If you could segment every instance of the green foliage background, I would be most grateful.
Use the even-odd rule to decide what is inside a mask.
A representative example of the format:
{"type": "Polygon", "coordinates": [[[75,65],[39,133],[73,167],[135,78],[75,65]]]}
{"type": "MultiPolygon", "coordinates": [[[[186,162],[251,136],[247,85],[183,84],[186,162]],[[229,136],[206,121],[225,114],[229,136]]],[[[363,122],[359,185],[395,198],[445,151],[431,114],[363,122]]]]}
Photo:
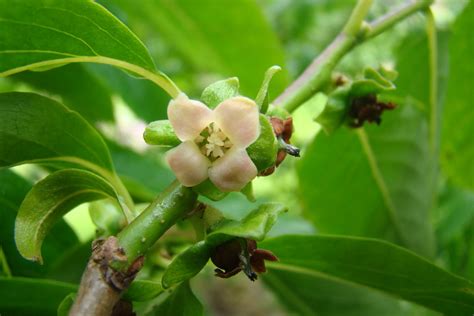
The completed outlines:
{"type": "MultiPolygon", "coordinates": [[[[242,274],[228,280],[215,280],[210,263],[194,280],[183,282],[170,293],[161,289],[161,278],[172,257],[182,252],[195,242],[191,224],[183,221],[154,247],[134,289],[127,293],[141,315],[437,315],[439,311],[453,316],[474,314],[473,288],[474,272],[474,125],[473,95],[474,5],[471,1],[438,0],[433,7],[436,29],[430,28],[427,15],[415,14],[382,35],[356,48],[336,67],[337,72],[356,77],[367,66],[392,65],[399,73],[396,91],[381,96],[398,104],[398,109],[385,113],[381,126],[371,125],[355,130],[344,127],[327,136],[313,120],[324,106],[324,94],[294,112],[295,133],[292,141],[302,149],[302,159],[287,158],[273,176],[254,180],[255,204],[236,192],[219,202],[203,200],[221,210],[230,220],[241,220],[260,204],[274,200],[287,205],[290,211],[280,217],[261,245],[281,257],[257,283],[250,283],[242,274]]],[[[32,163],[0,171],[0,315],[53,315],[65,297],[75,291],[90,252],[91,239],[117,233],[124,219],[118,209],[127,209],[129,197],[139,204],[149,202],[174,179],[163,161],[163,151],[147,147],[140,136],[147,122],[165,118],[169,96],[152,82],[134,77],[138,74],[97,63],[56,64],[41,71],[22,71],[0,79],[0,92],[21,91],[41,94],[59,102],[7,92],[0,96],[0,168],[32,163]],[[40,184],[54,186],[54,180],[71,184],[51,194],[51,200],[69,196],[69,190],[89,189],[98,190],[56,208],[55,217],[61,218],[71,207],[105,197],[119,197],[120,203],[100,201],[78,207],[53,226],[42,246],[43,266],[22,259],[14,243],[14,221],[20,205],[35,205],[48,200],[40,184]],[[122,181],[131,197],[116,187],[122,181]],[[36,194],[29,189],[40,179],[36,194]]],[[[255,98],[267,67],[277,64],[284,68],[271,83],[270,100],[275,97],[332,41],[347,20],[356,1],[186,0],[98,1],[137,35],[137,39],[99,6],[83,6],[84,0],[58,4],[64,14],[58,17],[53,10],[38,17],[29,15],[29,2],[0,0],[0,8],[16,4],[15,10],[0,10],[0,73],[35,60],[48,60],[53,50],[65,55],[81,56],[93,53],[116,60],[127,62],[154,73],[155,65],[191,97],[198,98],[207,84],[233,76],[239,77],[241,94],[255,98]],[[70,42],[47,27],[37,28],[39,22],[63,26],[63,30],[85,38],[85,45],[70,42]],[[33,45],[37,51],[34,56],[6,53],[15,45],[22,30],[32,36],[24,42],[24,50],[33,45]],[[109,34],[121,34],[117,41],[111,40],[109,34]]],[[[404,0],[375,1],[368,18],[380,16],[404,0]]],[[[39,245],[22,251],[36,258],[39,245]]],[[[23,228],[33,234],[43,234],[42,228],[23,228]]],[[[157,80],[166,80],[156,71],[157,80]]],[[[45,224],[53,225],[53,216],[45,224]]]]}

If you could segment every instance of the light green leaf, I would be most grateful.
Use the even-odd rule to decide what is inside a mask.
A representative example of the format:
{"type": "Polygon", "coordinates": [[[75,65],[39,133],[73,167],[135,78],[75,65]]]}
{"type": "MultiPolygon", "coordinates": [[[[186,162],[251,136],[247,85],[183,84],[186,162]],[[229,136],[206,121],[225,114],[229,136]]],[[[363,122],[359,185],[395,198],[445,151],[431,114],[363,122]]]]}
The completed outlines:
{"type": "Polygon", "coordinates": [[[51,94],[60,96],[64,104],[71,109],[78,112],[85,118],[92,122],[103,121],[113,121],[114,119],[111,96],[110,92],[106,85],[96,75],[92,73],[82,65],[78,64],[73,64],[43,72],[37,72],[27,71],[19,73],[11,77],[12,79],[29,84],[34,88],[40,91],[45,90],[51,94]]]}
{"type": "MultiPolygon", "coordinates": [[[[6,168],[0,171],[0,243],[6,257],[6,260],[14,276],[37,277],[47,275],[61,259],[63,255],[73,248],[79,245],[79,241],[72,229],[61,219],[52,229],[50,235],[45,238],[43,245],[43,253],[46,263],[41,266],[25,259],[20,255],[15,244],[14,235],[14,228],[17,212],[24,198],[31,189],[31,184],[21,177],[6,168]],[[61,239],[56,237],[61,235],[61,239]]],[[[84,264],[81,268],[81,272],[84,270],[84,264]]]]}
{"type": "Polygon", "coordinates": [[[433,170],[434,160],[429,149],[428,138],[428,130],[424,114],[411,105],[403,104],[393,111],[386,113],[380,126],[370,125],[356,130],[344,128],[329,136],[320,133],[312,144],[306,149],[298,167],[301,193],[305,214],[313,221],[320,232],[383,238],[396,241],[426,256],[432,255],[434,250],[434,239],[429,214],[432,204],[434,191],[433,170]]]}
{"type": "Polygon", "coordinates": [[[275,223],[279,214],[287,211],[287,208],[281,204],[277,203],[264,203],[256,209],[248,214],[245,218],[240,221],[226,220],[218,223],[217,226],[212,228],[212,232],[206,237],[206,243],[215,246],[229,239],[229,237],[239,237],[258,241],[262,241],[275,223]]]}
{"type": "Polygon", "coordinates": [[[349,237],[327,236],[293,236],[289,235],[265,241],[259,246],[270,250],[278,256],[279,262],[268,262],[269,275],[274,269],[313,277],[321,277],[344,281],[382,291],[393,296],[401,298],[450,315],[471,315],[474,308],[474,284],[437,267],[428,261],[409,251],[386,242],[370,239],[349,237]]]}
{"type": "Polygon", "coordinates": [[[45,237],[49,232],[51,228],[62,216],[75,207],[83,203],[99,199],[108,198],[117,198],[114,188],[104,179],[88,171],[76,169],[64,169],[51,174],[36,184],[24,199],[19,209],[15,224],[15,241],[20,254],[24,257],[31,260],[42,262],[41,253],[41,246],[45,237]]]}
{"type": "MultiPolygon", "coordinates": [[[[235,1],[229,1],[222,5],[216,5],[215,0],[191,1],[172,1],[164,0],[154,1],[148,0],[144,1],[138,6],[129,1],[123,0],[103,1],[112,7],[117,6],[127,14],[127,21],[132,26],[137,24],[137,29],[144,24],[149,28],[161,35],[193,68],[206,72],[213,72],[222,75],[222,79],[232,76],[239,77],[242,94],[255,96],[260,86],[262,75],[270,66],[277,64],[284,66],[284,53],[275,34],[271,28],[258,4],[253,0],[235,1]],[[242,19],[242,12],[245,12],[245,19],[242,19]]],[[[287,75],[284,73],[274,80],[273,90],[275,97],[285,86],[287,75]]],[[[152,36],[149,40],[154,41],[152,36]]]]}
{"type": "Polygon", "coordinates": [[[77,290],[76,286],[72,284],[42,279],[16,278],[6,278],[0,277],[0,310],[6,315],[17,316],[38,316],[55,315],[59,305],[66,296],[77,290]]]}
{"type": "Polygon", "coordinates": [[[194,295],[190,287],[188,282],[185,282],[176,287],[161,304],[155,307],[151,312],[146,314],[147,315],[174,316],[198,316],[203,315],[203,306],[199,301],[194,295]]]}
{"type": "Polygon", "coordinates": [[[447,90],[446,100],[444,107],[442,131],[441,164],[445,173],[451,178],[454,183],[467,189],[474,190],[474,114],[472,102],[473,98],[473,90],[474,64],[470,55],[474,48],[474,43],[471,30],[474,28],[474,3],[471,1],[455,23],[450,41],[450,71],[447,90]]]}
{"type": "Polygon", "coordinates": [[[0,77],[9,75],[27,70],[39,70],[48,69],[70,63],[87,62],[113,65],[150,80],[164,89],[172,96],[176,96],[179,91],[172,81],[163,74],[155,71],[154,64],[146,49],[136,36],[132,33],[117,19],[96,2],[75,0],[70,1],[52,0],[40,0],[32,2],[1,0],[0,25],[3,31],[0,37],[0,77]]]}
{"type": "Polygon", "coordinates": [[[438,203],[436,226],[436,233],[437,239],[440,245],[446,245],[460,236],[467,228],[474,218],[474,193],[469,191],[457,188],[453,186],[447,186],[441,193],[438,203]]]}
{"type": "Polygon", "coordinates": [[[213,227],[210,228],[211,232],[206,236],[205,240],[196,243],[174,258],[171,264],[168,266],[162,279],[163,288],[167,288],[184,281],[196,275],[206,264],[212,254],[212,250],[217,246],[233,238],[238,237],[259,241],[263,240],[274,224],[279,214],[287,210],[283,205],[276,203],[265,203],[248,214],[245,218],[240,221],[230,220],[222,220],[213,227]]]}

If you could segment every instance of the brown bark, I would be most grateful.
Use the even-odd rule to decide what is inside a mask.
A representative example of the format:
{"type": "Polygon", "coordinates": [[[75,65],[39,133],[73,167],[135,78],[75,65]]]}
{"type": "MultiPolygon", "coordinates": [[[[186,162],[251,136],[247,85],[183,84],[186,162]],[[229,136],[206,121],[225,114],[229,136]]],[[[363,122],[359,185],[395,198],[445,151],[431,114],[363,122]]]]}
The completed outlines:
{"type": "Polygon", "coordinates": [[[69,313],[70,316],[103,316],[112,315],[115,305],[120,301],[120,297],[124,290],[126,290],[140,269],[143,263],[143,257],[139,257],[125,272],[117,271],[110,267],[110,262],[126,262],[127,260],[125,253],[118,245],[116,237],[110,237],[105,240],[101,239],[94,241],[92,249],[92,254],[85,271],[82,277],[80,287],[75,301],[69,313]]]}

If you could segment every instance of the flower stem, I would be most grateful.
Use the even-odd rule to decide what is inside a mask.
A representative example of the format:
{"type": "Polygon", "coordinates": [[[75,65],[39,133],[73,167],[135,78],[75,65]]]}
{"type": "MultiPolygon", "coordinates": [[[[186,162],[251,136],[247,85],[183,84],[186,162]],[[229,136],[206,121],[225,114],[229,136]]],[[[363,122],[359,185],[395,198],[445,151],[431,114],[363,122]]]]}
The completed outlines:
{"type": "MultiPolygon", "coordinates": [[[[194,208],[197,198],[197,194],[190,188],[185,187],[175,181],[164,191],[136,218],[117,235],[118,241],[120,246],[124,251],[127,257],[127,266],[134,262],[140,256],[145,254],[146,252],[159,238],[187,212],[189,212],[194,208]]],[[[127,267],[117,267],[122,269],[127,267]]]]}
{"type": "Polygon", "coordinates": [[[359,0],[343,30],[333,41],[306,69],[273,103],[284,108],[290,112],[294,111],[324,86],[330,79],[333,70],[340,60],[356,46],[382,33],[409,16],[421,10],[425,10],[432,4],[433,0],[427,0],[411,1],[406,4],[399,7],[365,26],[363,22],[372,1],[359,0]]]}

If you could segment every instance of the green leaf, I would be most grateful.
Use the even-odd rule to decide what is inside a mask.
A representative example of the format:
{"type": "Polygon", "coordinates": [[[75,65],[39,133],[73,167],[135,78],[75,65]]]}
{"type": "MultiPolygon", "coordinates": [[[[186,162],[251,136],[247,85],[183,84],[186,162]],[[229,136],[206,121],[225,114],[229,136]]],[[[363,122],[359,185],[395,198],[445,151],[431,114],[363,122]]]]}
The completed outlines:
{"type": "Polygon", "coordinates": [[[168,296],[161,304],[154,308],[151,312],[146,314],[147,315],[174,316],[196,316],[203,315],[203,306],[199,301],[194,295],[190,287],[188,281],[180,285],[171,292],[168,296]]]}
{"type": "Polygon", "coordinates": [[[124,293],[122,298],[126,300],[133,301],[141,302],[150,300],[154,298],[163,293],[163,289],[161,283],[147,280],[143,280],[137,279],[139,280],[134,280],[125,293],[124,293]]]}
{"type": "MultiPolygon", "coordinates": [[[[25,259],[19,253],[15,244],[14,235],[14,228],[17,212],[24,198],[32,187],[31,184],[21,177],[6,168],[0,171],[0,242],[12,274],[16,276],[36,277],[48,275],[49,272],[55,269],[55,265],[60,261],[63,255],[73,248],[79,245],[79,241],[75,234],[68,224],[61,219],[52,229],[50,235],[45,238],[43,245],[43,252],[46,263],[41,266],[25,259]],[[56,237],[61,235],[61,239],[56,237]]],[[[85,269],[83,264],[81,270],[85,269]]]]}
{"type": "Polygon", "coordinates": [[[113,92],[122,97],[132,111],[139,117],[148,122],[159,119],[163,119],[167,118],[167,105],[170,99],[169,95],[163,90],[158,88],[154,83],[148,80],[139,80],[116,68],[105,65],[93,64],[87,64],[87,69],[101,79],[102,83],[108,87],[113,92]]]}
{"type": "Polygon", "coordinates": [[[206,243],[215,246],[220,244],[233,237],[239,237],[258,241],[262,241],[275,223],[279,214],[287,211],[286,207],[279,203],[264,203],[256,209],[248,214],[245,218],[240,221],[229,220],[225,220],[218,223],[217,226],[212,228],[212,232],[206,237],[206,243]]]}
{"type": "Polygon", "coordinates": [[[450,315],[471,315],[474,308],[474,284],[437,267],[428,261],[407,250],[386,242],[371,239],[348,237],[326,236],[284,236],[262,242],[261,247],[270,250],[278,256],[279,262],[268,262],[269,275],[274,270],[278,270],[310,276],[341,280],[382,291],[386,293],[450,315]]]}
{"type": "Polygon", "coordinates": [[[419,306],[403,301],[397,300],[383,293],[345,282],[341,282],[324,276],[295,272],[271,269],[270,272],[263,274],[262,278],[267,286],[276,294],[280,303],[285,306],[290,313],[308,316],[316,315],[321,316],[356,316],[381,315],[400,316],[439,315],[436,313],[428,313],[429,311],[419,306]]]}
{"type": "MultiPolygon", "coordinates": [[[[194,69],[221,74],[223,78],[234,76],[239,78],[242,93],[246,95],[255,95],[260,87],[262,74],[272,65],[284,65],[284,53],[275,34],[257,3],[249,0],[239,1],[230,1],[223,5],[216,5],[214,0],[173,2],[161,0],[157,1],[146,1],[138,6],[127,0],[104,1],[110,3],[110,7],[119,6],[128,16],[127,22],[131,25],[137,24],[137,29],[144,25],[161,35],[194,69]],[[245,19],[242,19],[242,12],[245,12],[245,19]]],[[[285,86],[287,75],[284,73],[274,81],[274,92],[276,96],[285,86]]],[[[154,41],[152,36],[149,40],[154,41]]]]}
{"type": "Polygon", "coordinates": [[[57,311],[57,315],[60,316],[68,316],[69,314],[69,312],[73,304],[76,297],[76,293],[69,293],[71,294],[67,295],[59,305],[57,311]]]}
{"type": "Polygon", "coordinates": [[[76,64],[73,64],[43,72],[37,72],[27,71],[14,75],[12,79],[26,83],[39,90],[44,90],[54,95],[59,95],[62,99],[63,103],[71,109],[76,111],[91,122],[104,121],[113,121],[114,119],[111,97],[111,94],[105,84],[97,76],[86,69],[83,65],[76,64]]]}
{"type": "Polygon", "coordinates": [[[113,187],[104,179],[88,171],[76,169],[64,169],[51,174],[44,179],[37,183],[27,195],[21,205],[16,219],[15,228],[15,238],[16,244],[21,255],[26,258],[32,260],[42,262],[41,253],[41,246],[45,237],[49,232],[51,228],[62,216],[75,207],[83,203],[99,199],[108,198],[113,198],[118,199],[113,187]]]}
{"type": "Polygon", "coordinates": [[[117,172],[128,190],[136,201],[152,201],[158,193],[164,190],[175,178],[174,174],[166,167],[162,161],[162,154],[152,151],[140,154],[128,148],[107,139],[107,145],[111,153],[113,162],[117,172]]]}
{"type": "Polygon", "coordinates": [[[441,194],[438,203],[436,227],[436,234],[439,244],[444,246],[458,237],[466,230],[474,218],[474,193],[469,191],[457,188],[449,185],[441,194]]]}
{"type": "Polygon", "coordinates": [[[162,279],[163,288],[168,288],[183,281],[187,280],[193,277],[201,271],[209,260],[212,251],[212,247],[204,241],[200,241],[187,249],[176,257],[167,268],[162,279]]]}
{"type": "Polygon", "coordinates": [[[11,316],[17,315],[25,316],[29,315],[34,316],[43,316],[55,315],[58,307],[64,297],[77,290],[76,286],[71,284],[49,280],[40,279],[18,278],[6,278],[0,277],[0,310],[6,315],[11,316]]]}
{"type": "Polygon", "coordinates": [[[378,126],[372,125],[357,129],[340,129],[329,137],[321,132],[307,149],[298,166],[301,194],[305,214],[314,222],[318,230],[323,233],[343,234],[382,238],[396,241],[426,256],[432,255],[434,250],[434,239],[429,214],[432,204],[434,192],[433,169],[434,162],[428,145],[428,130],[424,114],[409,104],[405,104],[384,115],[382,124],[378,126]]]}
{"type": "Polygon", "coordinates": [[[474,27],[474,3],[469,2],[464,12],[460,15],[453,28],[452,36],[450,39],[450,71],[446,99],[444,107],[442,131],[441,163],[443,170],[452,180],[456,184],[467,189],[474,190],[474,140],[472,136],[474,133],[474,112],[472,108],[472,79],[474,76],[474,65],[470,57],[470,52],[474,51],[474,44],[471,31],[474,27]]]}
{"type": "Polygon", "coordinates": [[[109,199],[110,200],[101,200],[90,203],[88,208],[90,217],[92,221],[97,227],[96,234],[100,236],[108,236],[115,235],[123,229],[127,224],[125,216],[120,208],[119,204],[114,201],[109,199]]]}
{"type": "Polygon", "coordinates": [[[213,248],[233,238],[238,237],[259,241],[263,240],[274,224],[279,214],[287,210],[283,205],[276,203],[265,203],[260,206],[248,214],[245,218],[240,221],[232,220],[223,220],[219,222],[213,227],[210,227],[211,231],[204,240],[193,245],[177,256],[167,268],[163,276],[162,281],[163,287],[167,288],[189,279],[197,274],[205,266],[211,255],[213,248]]]}
{"type": "Polygon", "coordinates": [[[13,92],[0,94],[0,167],[5,167],[34,162],[57,162],[62,161],[88,168],[101,173],[114,171],[107,147],[98,132],[76,113],[69,110],[60,104],[50,99],[34,94],[13,92]]]}
{"type": "Polygon", "coordinates": [[[211,84],[204,89],[201,96],[201,100],[209,107],[213,109],[218,105],[225,100],[233,97],[239,95],[239,79],[235,77],[221,80],[211,84]]]}
{"type": "Polygon", "coordinates": [[[0,5],[3,9],[0,13],[0,25],[3,31],[0,37],[0,76],[6,76],[26,70],[37,70],[48,69],[69,63],[86,62],[105,64],[110,64],[151,80],[165,90],[172,96],[176,96],[179,91],[171,80],[161,73],[155,71],[154,64],[143,44],[117,19],[97,3],[90,1],[81,1],[41,0],[32,2],[0,0],[0,5]]]}

